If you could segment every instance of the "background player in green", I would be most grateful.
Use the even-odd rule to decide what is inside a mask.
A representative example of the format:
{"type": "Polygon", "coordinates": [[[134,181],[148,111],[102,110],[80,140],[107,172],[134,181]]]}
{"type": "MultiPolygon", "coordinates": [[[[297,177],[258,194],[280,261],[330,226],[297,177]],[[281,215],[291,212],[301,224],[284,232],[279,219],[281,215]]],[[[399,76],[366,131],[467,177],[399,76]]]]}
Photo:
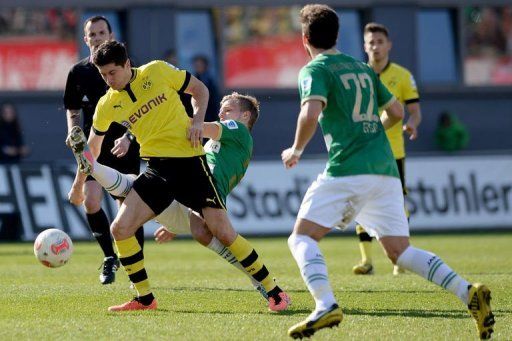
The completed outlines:
{"type": "Polygon", "coordinates": [[[326,143],[329,159],[325,170],[309,188],[302,202],[294,229],[287,243],[299,267],[301,275],[316,303],[316,307],[309,317],[289,329],[288,334],[294,338],[308,337],[323,328],[338,325],[343,316],[335,298],[328,279],[326,263],[317,243],[334,227],[344,228],[354,219],[365,226],[379,241],[392,262],[433,282],[453,293],[467,306],[475,319],[480,337],[488,339],[493,331],[494,318],[490,306],[490,291],[485,285],[479,284],[472,285],[453,271],[438,256],[410,245],[408,223],[405,215],[402,191],[397,169],[384,129],[392,126],[403,118],[403,108],[382,84],[373,70],[367,65],[339,52],[335,49],[339,28],[337,13],[326,5],[307,5],[300,12],[304,46],[312,60],[301,71],[299,77],[299,89],[301,100],[301,107],[293,146],[282,153],[282,159],[286,169],[297,165],[303,150],[313,135],[319,122],[326,143]],[[380,119],[378,113],[379,107],[385,110],[380,119]]]}
{"type": "MultiPolygon", "coordinates": [[[[386,130],[386,134],[396,161],[402,185],[404,195],[407,194],[405,179],[405,145],[403,131],[406,131],[410,136],[410,140],[415,140],[417,137],[417,131],[418,127],[421,122],[421,110],[419,102],[419,95],[414,78],[410,72],[405,68],[397,64],[390,61],[389,55],[392,45],[387,28],[381,24],[375,23],[370,23],[365,26],[364,33],[364,47],[367,54],[369,64],[378,75],[380,80],[386,87],[405,108],[409,116],[404,125],[402,121],[386,130]]],[[[359,245],[362,258],[360,263],[353,267],[354,274],[369,274],[373,273],[371,240],[372,242],[372,238],[364,229],[364,227],[358,224],[355,228],[360,241],[359,245]]],[[[392,274],[397,275],[404,271],[395,265],[392,274]]],[[[407,218],[409,214],[406,208],[407,218]]]]}

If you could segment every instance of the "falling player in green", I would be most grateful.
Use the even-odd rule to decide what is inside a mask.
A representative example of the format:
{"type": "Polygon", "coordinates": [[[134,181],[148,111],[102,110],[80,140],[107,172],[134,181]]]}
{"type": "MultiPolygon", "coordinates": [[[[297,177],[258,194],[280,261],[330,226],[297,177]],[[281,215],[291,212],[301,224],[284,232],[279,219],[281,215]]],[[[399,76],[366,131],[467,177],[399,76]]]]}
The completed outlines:
{"type": "MultiPolygon", "coordinates": [[[[204,136],[211,138],[204,147],[206,154],[207,162],[215,181],[215,186],[221,199],[225,204],[227,196],[241,180],[245,174],[251,159],[253,147],[253,141],[250,131],[259,117],[259,102],[254,97],[233,92],[222,99],[220,113],[219,112],[220,122],[203,122],[204,136]]],[[[162,226],[155,231],[155,239],[159,244],[171,240],[178,234],[190,234],[202,245],[210,249],[249,277],[255,289],[259,291],[264,298],[268,300],[267,294],[262,284],[246,273],[243,267],[226,247],[216,238],[211,234],[200,215],[174,200],[162,213],[155,218],[162,226]]],[[[132,187],[134,176],[121,173],[97,162],[91,165],[91,175],[111,194],[121,197],[125,197],[132,187]]]]}
{"type": "Polygon", "coordinates": [[[414,247],[409,244],[409,228],[405,213],[401,185],[396,164],[384,130],[391,127],[403,118],[403,107],[389,92],[369,66],[335,50],[339,27],[338,16],[334,10],[325,5],[307,5],[300,12],[304,48],[312,59],[299,73],[299,89],[301,100],[301,107],[293,146],[283,151],[282,159],[286,169],[296,166],[304,149],[314,133],[319,122],[326,143],[329,159],[325,170],[308,189],[301,204],[293,232],[289,238],[288,244],[300,270],[301,275],[316,303],[316,308],[305,320],[291,327],[288,331],[289,336],[296,338],[309,337],[320,329],[337,325],[341,322],[343,315],[334,296],[328,277],[326,264],[318,243],[331,229],[337,227],[343,229],[353,220],[366,227],[368,232],[377,238],[392,262],[437,284],[456,295],[465,304],[476,321],[480,338],[490,338],[493,329],[494,319],[490,305],[490,291],[484,284],[471,284],[457,274],[435,254],[414,247]],[[379,119],[379,108],[386,110],[379,119]]]}

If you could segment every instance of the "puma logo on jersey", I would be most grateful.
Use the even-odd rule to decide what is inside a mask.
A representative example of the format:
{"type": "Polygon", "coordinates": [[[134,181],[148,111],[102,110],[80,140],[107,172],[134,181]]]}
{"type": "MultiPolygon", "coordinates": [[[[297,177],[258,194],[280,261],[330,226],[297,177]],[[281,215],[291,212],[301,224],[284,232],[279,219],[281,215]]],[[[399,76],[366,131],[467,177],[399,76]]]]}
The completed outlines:
{"type": "Polygon", "coordinates": [[[206,198],[206,202],[210,202],[215,203],[215,200],[214,199],[206,198]]]}
{"type": "Polygon", "coordinates": [[[121,104],[117,104],[113,106],[114,109],[121,108],[122,108],[122,105],[121,104]]]}

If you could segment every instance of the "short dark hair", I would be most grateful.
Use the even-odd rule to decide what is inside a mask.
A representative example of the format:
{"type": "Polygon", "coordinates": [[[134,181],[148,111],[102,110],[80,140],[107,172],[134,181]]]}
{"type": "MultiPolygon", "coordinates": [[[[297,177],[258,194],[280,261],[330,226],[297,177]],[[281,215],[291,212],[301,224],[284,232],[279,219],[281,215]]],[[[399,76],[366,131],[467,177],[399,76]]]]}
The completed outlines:
{"type": "Polygon", "coordinates": [[[316,48],[325,49],[329,49],[335,46],[337,40],[339,28],[339,18],[335,11],[330,7],[326,5],[316,4],[311,4],[303,7],[300,12],[300,21],[302,25],[303,32],[312,46],[316,48]]]}
{"type": "Polygon", "coordinates": [[[128,60],[128,56],[126,48],[123,43],[115,41],[106,41],[100,45],[93,55],[93,63],[97,66],[103,66],[112,63],[119,66],[124,66],[128,60]]]}
{"type": "Polygon", "coordinates": [[[363,34],[372,33],[380,33],[384,34],[388,39],[389,37],[389,33],[387,28],[383,25],[378,23],[372,22],[365,25],[364,32],[363,34]]]}
{"type": "Polygon", "coordinates": [[[96,15],[85,20],[83,27],[85,33],[86,24],[90,22],[93,23],[100,21],[104,21],[107,25],[107,26],[109,33],[112,33],[112,28],[110,23],[107,18],[101,15],[96,15]]]}
{"type": "Polygon", "coordinates": [[[242,112],[249,111],[251,116],[248,122],[248,129],[251,131],[259,116],[260,108],[259,101],[255,97],[248,95],[244,95],[237,92],[232,92],[232,93],[223,97],[221,101],[221,105],[228,100],[232,100],[236,102],[239,106],[242,112]]]}

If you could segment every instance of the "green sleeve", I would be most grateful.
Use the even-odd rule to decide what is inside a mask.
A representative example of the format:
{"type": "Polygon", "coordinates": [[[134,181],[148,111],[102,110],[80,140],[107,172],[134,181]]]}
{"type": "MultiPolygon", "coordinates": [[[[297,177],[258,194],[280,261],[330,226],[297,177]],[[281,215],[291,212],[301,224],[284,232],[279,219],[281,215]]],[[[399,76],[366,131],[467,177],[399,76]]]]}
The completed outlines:
{"type": "Polygon", "coordinates": [[[328,91],[330,88],[330,78],[328,72],[322,68],[318,66],[313,66],[309,65],[302,68],[299,74],[299,92],[301,100],[301,105],[303,105],[306,101],[314,99],[315,100],[319,100],[323,102],[325,107],[327,105],[328,91]]]}

